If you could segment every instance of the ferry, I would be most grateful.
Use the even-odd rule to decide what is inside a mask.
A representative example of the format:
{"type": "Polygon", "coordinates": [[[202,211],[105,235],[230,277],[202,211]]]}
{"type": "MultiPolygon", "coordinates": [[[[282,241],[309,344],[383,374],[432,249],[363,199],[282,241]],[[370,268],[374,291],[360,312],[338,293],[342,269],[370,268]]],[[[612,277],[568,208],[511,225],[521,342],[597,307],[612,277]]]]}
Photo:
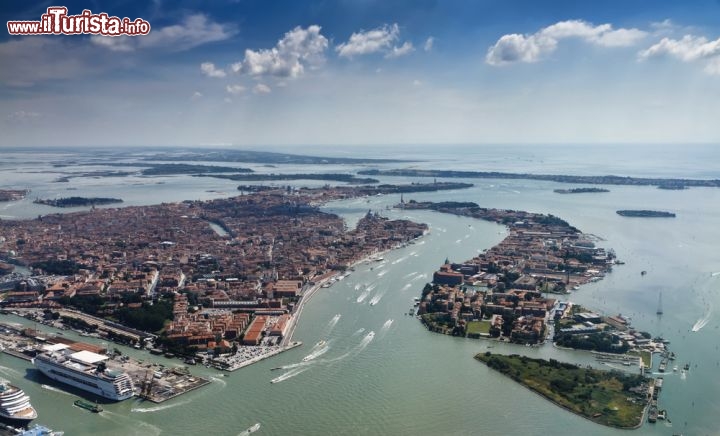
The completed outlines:
{"type": "Polygon", "coordinates": [[[109,369],[105,365],[106,356],[84,350],[77,352],[73,352],[64,344],[44,345],[43,351],[32,360],[35,367],[45,375],[52,379],[110,400],[121,401],[130,398],[134,395],[134,387],[131,379],[127,373],[109,369]]]}
{"type": "Polygon", "coordinates": [[[102,407],[96,404],[94,404],[81,400],[76,400],[74,403],[75,406],[88,410],[94,413],[99,413],[103,411],[102,407]]]}
{"type": "Polygon", "coordinates": [[[23,390],[11,384],[6,380],[0,380],[0,418],[23,425],[27,425],[31,421],[37,417],[37,412],[31,404],[29,396],[25,394],[23,390]]]}

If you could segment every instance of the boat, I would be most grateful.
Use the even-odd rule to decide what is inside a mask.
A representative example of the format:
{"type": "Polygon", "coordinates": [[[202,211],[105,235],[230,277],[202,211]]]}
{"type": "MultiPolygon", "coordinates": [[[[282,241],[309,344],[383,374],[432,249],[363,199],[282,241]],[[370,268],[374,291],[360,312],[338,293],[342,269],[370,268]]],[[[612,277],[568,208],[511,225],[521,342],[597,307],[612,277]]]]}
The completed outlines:
{"type": "Polygon", "coordinates": [[[259,430],[261,426],[261,424],[259,423],[257,423],[240,433],[239,436],[246,436],[251,434],[259,430]]]}
{"type": "Polygon", "coordinates": [[[134,387],[130,376],[124,372],[107,368],[105,362],[109,357],[85,350],[73,353],[66,344],[52,344],[43,347],[43,351],[32,360],[35,367],[46,376],[57,381],[113,401],[120,401],[130,398],[134,395],[134,387]]]}
{"type": "Polygon", "coordinates": [[[196,365],[197,363],[195,359],[193,358],[186,358],[184,361],[185,364],[190,365],[196,365]]]}
{"type": "Polygon", "coordinates": [[[327,342],[324,340],[320,340],[315,346],[315,348],[320,348],[326,345],[327,342]]]}
{"type": "Polygon", "coordinates": [[[49,428],[41,425],[36,424],[31,428],[26,430],[19,434],[19,436],[63,436],[64,432],[60,431],[56,431],[49,428]]]}
{"type": "Polygon", "coordinates": [[[74,402],[74,405],[81,408],[88,410],[94,413],[98,413],[103,411],[102,407],[97,404],[93,404],[79,399],[74,402]]]}
{"type": "Polygon", "coordinates": [[[29,396],[25,394],[23,390],[11,384],[6,380],[0,380],[0,417],[12,422],[23,425],[27,425],[31,421],[37,417],[37,412],[31,404],[29,396]]]}

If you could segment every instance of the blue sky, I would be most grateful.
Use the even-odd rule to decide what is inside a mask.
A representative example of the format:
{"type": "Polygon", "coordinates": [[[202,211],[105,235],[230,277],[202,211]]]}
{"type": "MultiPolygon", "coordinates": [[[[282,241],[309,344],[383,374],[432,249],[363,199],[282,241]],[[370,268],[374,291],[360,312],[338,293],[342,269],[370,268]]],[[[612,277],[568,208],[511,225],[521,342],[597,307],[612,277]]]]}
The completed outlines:
{"type": "Polygon", "coordinates": [[[720,138],[720,25],[720,2],[618,1],[587,2],[577,1],[345,0],[335,1],[161,1],[9,2],[0,11],[1,20],[37,20],[49,5],[67,6],[71,15],[86,9],[122,17],[147,19],[153,27],[149,36],[111,38],[95,36],[0,36],[0,146],[240,145],[245,146],[321,144],[567,143],[571,144],[719,142],[720,138]]]}

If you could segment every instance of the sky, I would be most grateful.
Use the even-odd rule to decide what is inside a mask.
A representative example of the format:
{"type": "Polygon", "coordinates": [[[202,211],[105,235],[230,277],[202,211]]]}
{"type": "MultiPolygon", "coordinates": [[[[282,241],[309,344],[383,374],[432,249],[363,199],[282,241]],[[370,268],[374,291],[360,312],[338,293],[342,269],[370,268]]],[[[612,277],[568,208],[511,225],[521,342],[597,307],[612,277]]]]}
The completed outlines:
{"type": "Polygon", "coordinates": [[[337,0],[281,1],[261,0],[36,2],[12,0],[0,6],[1,21],[38,20],[49,6],[66,6],[71,16],[86,10],[120,17],[141,18],[151,23],[151,33],[143,36],[57,35],[11,36],[6,28],[0,35],[0,147],[63,146],[238,146],[259,148],[272,145],[515,144],[613,144],[720,143],[720,1],[608,0],[601,1],[425,0],[337,0]]]}

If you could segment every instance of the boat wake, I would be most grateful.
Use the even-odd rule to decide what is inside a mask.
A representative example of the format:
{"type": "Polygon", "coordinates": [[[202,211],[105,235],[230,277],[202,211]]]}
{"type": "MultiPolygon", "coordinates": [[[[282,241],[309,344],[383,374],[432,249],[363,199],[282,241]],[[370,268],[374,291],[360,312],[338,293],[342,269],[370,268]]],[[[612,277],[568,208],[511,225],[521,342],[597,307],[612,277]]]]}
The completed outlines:
{"type": "Polygon", "coordinates": [[[187,404],[191,401],[182,401],[184,402],[179,402],[172,404],[165,405],[161,405],[157,406],[144,408],[140,407],[133,407],[130,412],[145,413],[150,413],[164,410],[176,407],[182,405],[187,404]]]}
{"type": "Polygon", "coordinates": [[[458,239],[454,242],[457,244],[458,244],[463,241],[462,240],[462,239],[458,239]]]}
{"type": "Polygon", "coordinates": [[[383,325],[381,328],[381,331],[387,331],[391,326],[394,321],[393,319],[388,319],[383,325]]]}
{"type": "Polygon", "coordinates": [[[41,384],[41,388],[51,391],[67,395],[72,396],[72,394],[60,389],[49,385],[43,384],[41,384]]]}
{"type": "Polygon", "coordinates": [[[402,262],[407,259],[408,256],[404,256],[402,257],[397,259],[391,262],[392,265],[395,265],[402,262]]]}
{"type": "Polygon", "coordinates": [[[402,277],[404,278],[409,278],[419,273],[418,271],[413,271],[415,272],[412,272],[402,277]]]}
{"type": "Polygon", "coordinates": [[[220,378],[214,377],[210,377],[210,378],[212,381],[217,383],[223,387],[225,387],[227,386],[227,382],[224,380],[220,378]]]}
{"type": "Polygon", "coordinates": [[[713,272],[711,275],[711,277],[715,277],[719,275],[720,275],[720,271],[718,272],[713,272]]]}
{"type": "Polygon", "coordinates": [[[12,375],[15,376],[20,377],[22,376],[21,372],[15,369],[3,366],[0,366],[0,373],[8,375],[12,375]]]}
{"type": "Polygon", "coordinates": [[[384,293],[378,293],[370,300],[369,304],[372,306],[376,305],[383,297],[384,295],[384,293]]]}
{"type": "Polygon", "coordinates": [[[355,292],[356,291],[360,290],[361,286],[360,284],[356,284],[354,287],[355,292]]]}
{"type": "Polygon", "coordinates": [[[352,336],[356,336],[364,332],[365,330],[365,328],[362,328],[358,329],[355,333],[354,332],[352,336]]]}
{"type": "Polygon", "coordinates": [[[275,384],[289,379],[296,376],[305,371],[309,368],[305,367],[299,367],[301,368],[296,368],[289,371],[271,380],[271,383],[275,384]]]}
{"type": "Polygon", "coordinates": [[[421,274],[411,279],[411,282],[417,281],[418,280],[427,278],[427,274],[421,274]]]}
{"type": "Polygon", "coordinates": [[[359,295],[356,300],[357,303],[361,303],[368,297],[372,290],[369,288],[368,288],[359,295]]]}
{"type": "Polygon", "coordinates": [[[710,309],[705,315],[694,324],[691,330],[692,332],[696,332],[700,330],[704,327],[709,323],[712,312],[710,309]]]}
{"type": "Polygon", "coordinates": [[[328,332],[332,330],[337,324],[340,318],[341,318],[341,314],[337,314],[333,316],[333,317],[328,323],[327,328],[328,332]]]}
{"type": "Polygon", "coordinates": [[[144,421],[132,418],[128,416],[106,410],[105,410],[97,415],[100,417],[122,426],[125,426],[131,424],[136,431],[128,434],[132,434],[146,436],[159,436],[162,432],[160,428],[144,421]]]}
{"type": "Polygon", "coordinates": [[[413,286],[409,283],[405,285],[402,289],[402,291],[404,291],[409,289],[413,286]]]}
{"type": "Polygon", "coordinates": [[[326,344],[319,347],[316,345],[311,352],[311,353],[306,356],[301,360],[304,362],[309,362],[319,357],[324,354],[329,350],[329,346],[326,344]]]}
{"type": "MultiPolygon", "coordinates": [[[[370,343],[373,339],[375,335],[375,331],[371,331],[366,335],[365,335],[358,345],[341,355],[333,358],[320,361],[322,362],[331,364],[337,362],[346,358],[352,355],[356,355],[363,351],[370,343]]],[[[364,330],[365,329],[359,329],[364,330]]]]}
{"type": "Polygon", "coordinates": [[[384,270],[380,272],[376,275],[379,277],[381,277],[384,276],[388,271],[386,270],[384,270]]]}

